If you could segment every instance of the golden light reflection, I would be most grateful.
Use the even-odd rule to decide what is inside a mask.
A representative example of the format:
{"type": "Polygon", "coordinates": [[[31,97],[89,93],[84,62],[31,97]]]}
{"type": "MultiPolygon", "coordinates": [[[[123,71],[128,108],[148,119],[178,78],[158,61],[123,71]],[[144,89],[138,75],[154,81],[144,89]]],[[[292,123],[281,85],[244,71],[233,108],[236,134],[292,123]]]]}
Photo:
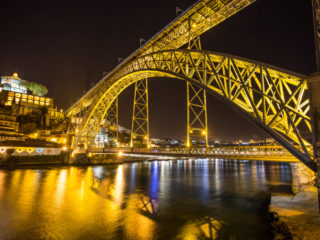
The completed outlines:
{"type": "Polygon", "coordinates": [[[156,227],[156,224],[152,218],[145,211],[143,200],[147,200],[145,199],[149,197],[139,194],[134,194],[129,197],[127,204],[127,208],[125,212],[124,219],[125,230],[128,236],[133,239],[145,240],[146,239],[152,239],[154,231],[156,227]]]}
{"type": "Polygon", "coordinates": [[[216,239],[220,230],[226,223],[223,221],[218,221],[218,220],[211,217],[206,216],[204,218],[193,221],[188,222],[182,229],[179,234],[178,239],[187,240],[208,239],[216,239]]]}
{"type": "Polygon", "coordinates": [[[57,182],[56,193],[55,197],[57,206],[60,206],[62,202],[65,193],[66,183],[67,175],[67,171],[68,170],[64,169],[62,171],[61,169],[57,182]]]}
{"type": "Polygon", "coordinates": [[[3,186],[5,185],[5,181],[6,173],[1,171],[0,172],[0,199],[1,199],[3,194],[4,188],[3,186]]]}
{"type": "Polygon", "coordinates": [[[114,196],[114,201],[116,204],[120,204],[122,202],[123,192],[124,183],[123,180],[123,165],[119,165],[117,169],[115,177],[114,196]]]}
{"type": "Polygon", "coordinates": [[[21,189],[23,189],[19,195],[16,207],[20,210],[19,211],[23,212],[25,214],[21,215],[21,216],[26,219],[28,218],[28,215],[32,209],[34,202],[34,196],[37,190],[39,182],[39,173],[33,170],[25,170],[23,174],[21,175],[23,176],[20,186],[21,184],[21,189]]]}

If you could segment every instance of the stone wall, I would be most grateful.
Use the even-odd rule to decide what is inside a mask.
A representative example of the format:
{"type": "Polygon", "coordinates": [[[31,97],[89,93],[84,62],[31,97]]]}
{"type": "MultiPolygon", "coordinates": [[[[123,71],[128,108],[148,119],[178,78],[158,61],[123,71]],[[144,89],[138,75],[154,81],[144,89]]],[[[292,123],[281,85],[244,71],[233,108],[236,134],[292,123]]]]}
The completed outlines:
{"type": "Polygon", "coordinates": [[[296,193],[303,190],[309,186],[314,184],[315,182],[315,173],[312,171],[310,169],[300,162],[293,162],[295,163],[290,163],[292,174],[292,189],[294,193],[296,193]]]}

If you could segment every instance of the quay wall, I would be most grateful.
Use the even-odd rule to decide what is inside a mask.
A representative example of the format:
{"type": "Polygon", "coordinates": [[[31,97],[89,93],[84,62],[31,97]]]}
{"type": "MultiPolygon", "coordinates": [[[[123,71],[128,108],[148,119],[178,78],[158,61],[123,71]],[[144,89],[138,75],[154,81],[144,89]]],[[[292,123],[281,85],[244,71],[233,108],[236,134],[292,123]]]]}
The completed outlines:
{"type": "Polygon", "coordinates": [[[280,220],[287,225],[291,233],[293,239],[316,240],[316,239],[320,240],[320,218],[318,201],[317,188],[314,186],[315,182],[315,173],[299,162],[295,163],[290,163],[292,175],[292,189],[294,194],[291,196],[271,196],[270,212],[274,212],[279,216],[280,220]]]}

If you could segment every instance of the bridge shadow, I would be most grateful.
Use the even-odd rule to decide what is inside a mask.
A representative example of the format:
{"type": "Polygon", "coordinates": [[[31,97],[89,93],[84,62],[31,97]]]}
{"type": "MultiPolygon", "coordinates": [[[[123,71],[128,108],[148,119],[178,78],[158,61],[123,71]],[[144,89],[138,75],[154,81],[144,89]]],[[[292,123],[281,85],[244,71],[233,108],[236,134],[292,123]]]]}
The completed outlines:
{"type": "MultiPolygon", "coordinates": [[[[135,202],[135,206],[138,212],[144,216],[154,220],[156,218],[159,207],[158,206],[158,200],[152,196],[146,195],[141,192],[136,192],[138,193],[134,193],[135,202]]],[[[102,178],[96,177],[94,176],[92,179],[91,190],[98,195],[99,195],[113,202],[115,202],[115,193],[114,195],[115,187],[114,185],[109,178],[102,178]]],[[[121,208],[125,210],[127,203],[127,198],[129,197],[125,197],[120,203],[121,208]]]]}

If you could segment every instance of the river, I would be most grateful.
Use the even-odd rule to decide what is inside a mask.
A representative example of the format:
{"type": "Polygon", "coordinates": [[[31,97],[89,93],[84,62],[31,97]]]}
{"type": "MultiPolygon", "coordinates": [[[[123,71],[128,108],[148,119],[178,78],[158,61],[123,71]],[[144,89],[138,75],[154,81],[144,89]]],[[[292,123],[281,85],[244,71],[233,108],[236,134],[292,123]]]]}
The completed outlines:
{"type": "Polygon", "coordinates": [[[116,165],[79,167],[43,167],[21,168],[10,170],[0,169],[0,239],[87,239],[140,239],[242,239],[271,239],[266,223],[265,216],[261,213],[271,194],[291,194],[291,172],[289,163],[256,161],[209,159],[186,159],[184,160],[146,161],[116,165]]]}

